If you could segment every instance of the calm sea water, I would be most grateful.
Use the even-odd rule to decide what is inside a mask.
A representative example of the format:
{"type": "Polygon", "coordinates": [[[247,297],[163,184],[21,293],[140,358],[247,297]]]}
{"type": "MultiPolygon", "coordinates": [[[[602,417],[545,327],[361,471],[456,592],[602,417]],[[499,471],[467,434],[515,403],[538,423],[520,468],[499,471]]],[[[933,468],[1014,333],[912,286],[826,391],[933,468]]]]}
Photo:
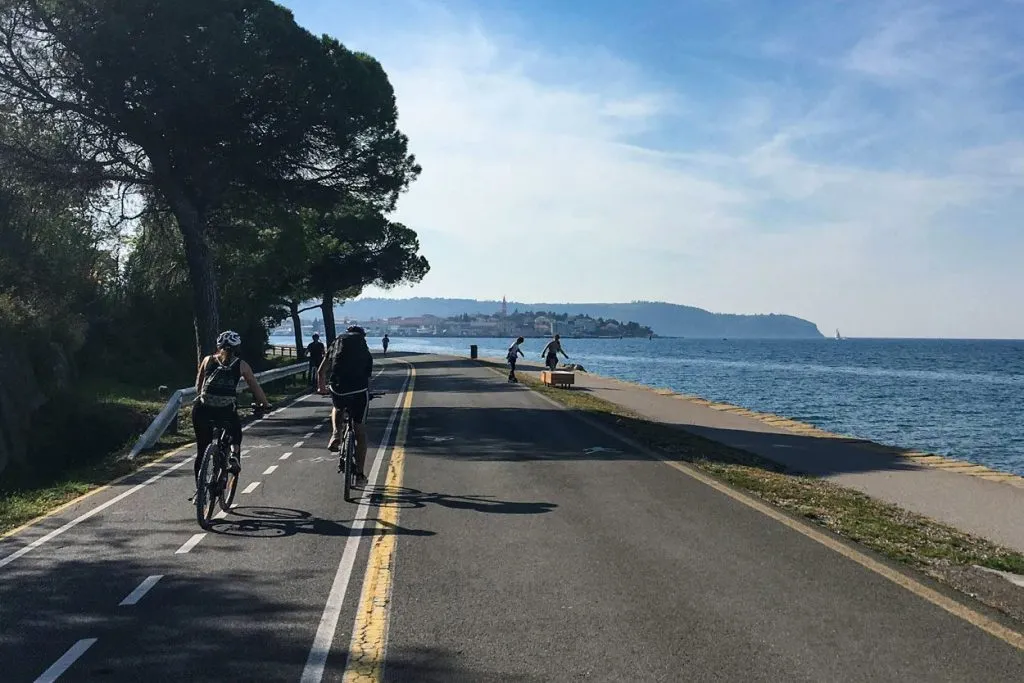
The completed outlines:
{"type": "MultiPolygon", "coordinates": [[[[998,469],[1024,475],[1024,341],[917,340],[693,340],[680,339],[568,340],[563,343],[573,362],[581,363],[591,372],[794,418],[833,432],[973,461],[998,469]]],[[[392,338],[393,350],[468,354],[469,344],[478,344],[481,355],[503,357],[510,339],[392,338]]],[[[524,349],[529,360],[538,359],[545,340],[527,340],[524,349]]]]}

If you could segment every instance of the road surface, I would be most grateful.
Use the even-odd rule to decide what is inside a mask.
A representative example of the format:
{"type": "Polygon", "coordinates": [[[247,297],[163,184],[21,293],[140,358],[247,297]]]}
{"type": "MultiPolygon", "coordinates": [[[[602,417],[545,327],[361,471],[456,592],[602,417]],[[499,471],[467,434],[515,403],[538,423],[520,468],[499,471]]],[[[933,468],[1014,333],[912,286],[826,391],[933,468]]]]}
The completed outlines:
{"type": "MultiPolygon", "coordinates": [[[[0,681],[304,681],[376,680],[403,681],[1024,681],[1024,655],[1011,634],[998,638],[969,621],[993,619],[967,604],[958,615],[744,503],[641,453],[521,386],[509,386],[493,370],[452,358],[411,356],[385,360],[375,386],[389,393],[370,410],[372,485],[357,504],[343,502],[335,462],[324,450],[328,434],[326,398],[307,397],[247,429],[241,486],[233,511],[203,535],[191,506],[191,453],[174,456],[0,543],[0,681]]],[[[911,586],[936,587],[911,577],[911,586]]]]}

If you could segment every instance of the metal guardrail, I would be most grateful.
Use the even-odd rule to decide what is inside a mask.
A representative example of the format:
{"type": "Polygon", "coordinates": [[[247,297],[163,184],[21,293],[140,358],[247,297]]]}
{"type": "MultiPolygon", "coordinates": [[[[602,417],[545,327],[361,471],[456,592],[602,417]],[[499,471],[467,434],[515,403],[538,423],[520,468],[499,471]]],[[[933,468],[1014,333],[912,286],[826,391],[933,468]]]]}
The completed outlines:
{"type": "MultiPolygon", "coordinates": [[[[129,460],[135,459],[142,451],[152,447],[176,420],[181,407],[185,400],[192,398],[197,394],[194,386],[176,390],[170,397],[164,407],[135,444],[128,455],[129,460]]],[[[306,371],[309,363],[303,362],[262,372],[255,375],[261,384],[291,376],[306,371]]],[[[237,387],[241,388],[247,386],[242,379],[237,387]]]]}
{"type": "Polygon", "coordinates": [[[295,346],[289,346],[285,345],[281,346],[275,345],[268,348],[268,355],[272,357],[279,357],[298,358],[297,350],[295,346]]]}

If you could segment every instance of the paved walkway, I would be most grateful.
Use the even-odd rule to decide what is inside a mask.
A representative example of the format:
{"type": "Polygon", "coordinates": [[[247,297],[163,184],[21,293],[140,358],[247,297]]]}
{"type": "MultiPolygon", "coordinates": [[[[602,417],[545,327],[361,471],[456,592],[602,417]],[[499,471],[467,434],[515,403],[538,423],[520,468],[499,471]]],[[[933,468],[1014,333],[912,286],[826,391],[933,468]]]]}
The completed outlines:
{"type": "Polygon", "coordinates": [[[617,404],[649,420],[679,426],[700,436],[765,457],[795,470],[820,477],[937,520],[1024,553],[1024,479],[968,463],[919,454],[912,457],[871,443],[845,439],[781,417],[758,415],[750,411],[584,373],[576,373],[576,387],[617,404]]]}

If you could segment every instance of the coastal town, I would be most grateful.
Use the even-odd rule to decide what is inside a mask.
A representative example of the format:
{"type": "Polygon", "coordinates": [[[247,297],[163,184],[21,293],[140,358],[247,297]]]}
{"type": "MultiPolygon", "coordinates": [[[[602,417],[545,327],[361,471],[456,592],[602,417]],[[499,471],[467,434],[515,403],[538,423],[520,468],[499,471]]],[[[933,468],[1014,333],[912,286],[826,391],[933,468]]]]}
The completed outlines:
{"type": "MultiPolygon", "coordinates": [[[[380,319],[359,320],[339,317],[336,327],[340,331],[353,324],[361,325],[372,336],[389,335],[403,337],[499,337],[503,336],[544,337],[559,334],[568,338],[630,338],[655,336],[652,329],[637,323],[552,312],[507,312],[488,315],[473,315],[465,314],[453,317],[444,317],[429,315],[380,319]]],[[[324,332],[322,320],[316,319],[303,325],[304,336],[324,332]]],[[[294,332],[290,325],[283,325],[272,332],[276,335],[290,335],[294,332]]]]}

